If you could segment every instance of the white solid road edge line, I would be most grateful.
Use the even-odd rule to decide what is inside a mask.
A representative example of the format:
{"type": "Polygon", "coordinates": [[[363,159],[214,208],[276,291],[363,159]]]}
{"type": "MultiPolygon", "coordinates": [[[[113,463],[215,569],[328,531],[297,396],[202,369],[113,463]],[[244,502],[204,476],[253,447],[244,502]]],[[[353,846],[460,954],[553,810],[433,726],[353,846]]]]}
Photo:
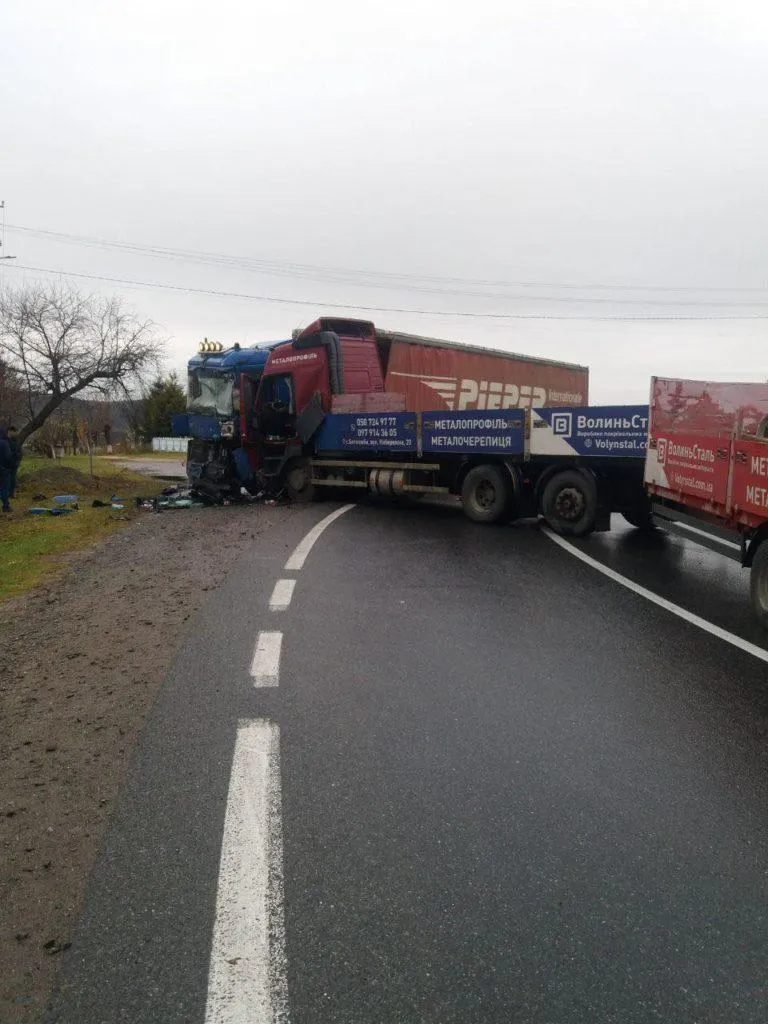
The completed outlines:
{"type": "Polygon", "coordinates": [[[258,636],[252,661],[250,673],[256,687],[276,687],[279,683],[279,670],[283,633],[274,631],[261,631],[258,636]]]}
{"type": "Polygon", "coordinates": [[[679,521],[672,521],[674,526],[685,531],[690,532],[708,539],[724,546],[737,550],[741,550],[741,545],[710,533],[709,532],[679,521]]]}
{"type": "Polygon", "coordinates": [[[287,609],[290,605],[296,583],[295,579],[279,579],[275,584],[269,603],[269,609],[272,611],[282,611],[287,609]]]}
{"type": "Polygon", "coordinates": [[[614,581],[693,625],[763,661],[768,663],[768,651],[737,636],[707,620],[660,596],[608,567],[576,548],[546,527],[542,527],[542,532],[570,554],[584,562],[614,581]]]}
{"type": "Polygon", "coordinates": [[[283,858],[278,725],[265,720],[240,720],[238,726],[225,816],[208,981],[205,1024],[287,1024],[288,1018],[283,890],[283,858]]]}
{"type": "Polygon", "coordinates": [[[313,546],[328,526],[344,513],[356,507],[352,504],[347,504],[331,513],[314,526],[299,543],[292,553],[285,565],[285,570],[291,572],[300,571],[303,567],[305,561],[313,546]]]}

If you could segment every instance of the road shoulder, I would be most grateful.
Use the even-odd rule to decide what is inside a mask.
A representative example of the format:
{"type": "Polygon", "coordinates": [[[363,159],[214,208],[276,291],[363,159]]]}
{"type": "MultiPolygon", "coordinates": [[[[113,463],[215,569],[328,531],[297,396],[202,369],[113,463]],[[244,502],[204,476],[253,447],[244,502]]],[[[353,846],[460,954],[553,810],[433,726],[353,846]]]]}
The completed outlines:
{"type": "Polygon", "coordinates": [[[263,506],[180,511],[145,517],[83,556],[56,582],[4,606],[0,650],[0,740],[3,782],[0,839],[6,871],[1,885],[2,929],[0,936],[0,1017],[22,1024],[39,1020],[54,982],[61,951],[67,947],[87,879],[103,837],[131,753],[170,666],[198,610],[227,575],[240,553],[263,541],[271,528],[296,514],[294,509],[263,506]]]}

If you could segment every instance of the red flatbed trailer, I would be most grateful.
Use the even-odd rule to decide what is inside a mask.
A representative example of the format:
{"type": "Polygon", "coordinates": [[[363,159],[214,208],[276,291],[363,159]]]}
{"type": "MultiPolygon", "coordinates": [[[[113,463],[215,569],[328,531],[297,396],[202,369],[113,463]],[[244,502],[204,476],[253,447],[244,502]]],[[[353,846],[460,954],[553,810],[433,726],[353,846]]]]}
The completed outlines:
{"type": "Polygon", "coordinates": [[[751,569],[750,586],[753,611],[762,625],[768,627],[768,526],[768,384],[748,383],[722,383],[676,379],[652,378],[648,450],[645,468],[645,483],[656,523],[677,523],[721,540],[730,536],[739,546],[732,549],[742,565],[751,569]]]}

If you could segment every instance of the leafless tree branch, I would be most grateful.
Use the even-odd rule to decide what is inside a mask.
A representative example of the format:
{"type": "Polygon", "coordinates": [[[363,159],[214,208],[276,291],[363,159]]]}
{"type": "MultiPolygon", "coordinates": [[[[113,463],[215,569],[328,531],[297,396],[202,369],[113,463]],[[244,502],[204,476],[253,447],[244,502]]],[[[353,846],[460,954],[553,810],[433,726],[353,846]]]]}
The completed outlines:
{"type": "Polygon", "coordinates": [[[84,296],[65,283],[29,285],[0,292],[0,357],[22,383],[27,395],[28,419],[18,433],[22,442],[42,426],[51,413],[67,399],[81,392],[108,396],[119,391],[127,395],[140,388],[159,371],[162,345],[153,322],[140,320],[123,308],[119,297],[84,296]]]}

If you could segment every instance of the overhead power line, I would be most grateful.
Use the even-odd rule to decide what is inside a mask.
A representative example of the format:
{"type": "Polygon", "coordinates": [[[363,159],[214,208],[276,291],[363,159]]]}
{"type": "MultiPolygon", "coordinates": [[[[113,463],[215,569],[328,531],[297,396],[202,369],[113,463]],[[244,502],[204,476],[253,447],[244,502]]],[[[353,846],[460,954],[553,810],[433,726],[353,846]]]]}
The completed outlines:
{"type": "Polygon", "coordinates": [[[379,306],[311,300],[306,300],[200,288],[95,275],[71,271],[14,264],[12,269],[110,283],[129,287],[166,290],[178,292],[293,306],[338,309],[366,312],[386,312],[419,315],[478,319],[633,322],[718,321],[735,321],[768,320],[768,314],[734,315],[687,315],[683,314],[665,315],[566,315],[542,313],[488,312],[418,309],[389,306],[379,306]]]}
{"type": "Polygon", "coordinates": [[[221,253],[144,245],[17,225],[6,225],[11,229],[34,237],[45,238],[61,243],[121,251],[129,254],[223,267],[252,273],[323,281],[363,287],[394,288],[403,291],[456,295],[481,298],[528,301],[533,300],[562,303],[587,302],[611,304],[728,307],[751,308],[761,303],[749,302],[713,302],[695,298],[670,301],[612,297],[591,297],[584,299],[571,295],[515,295],[477,291],[475,287],[493,287],[543,289],[583,292],[587,291],[661,293],[761,294],[768,297],[768,286],[727,287],[611,284],[606,283],[580,284],[553,282],[512,281],[419,275],[305,264],[289,261],[235,256],[221,253]],[[453,285],[447,289],[429,285],[453,285]]]}

